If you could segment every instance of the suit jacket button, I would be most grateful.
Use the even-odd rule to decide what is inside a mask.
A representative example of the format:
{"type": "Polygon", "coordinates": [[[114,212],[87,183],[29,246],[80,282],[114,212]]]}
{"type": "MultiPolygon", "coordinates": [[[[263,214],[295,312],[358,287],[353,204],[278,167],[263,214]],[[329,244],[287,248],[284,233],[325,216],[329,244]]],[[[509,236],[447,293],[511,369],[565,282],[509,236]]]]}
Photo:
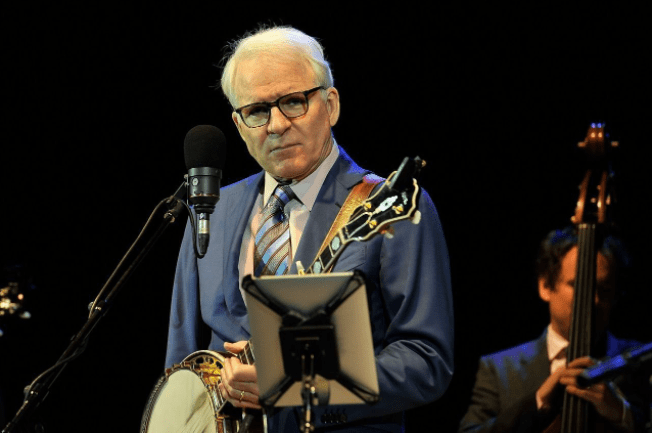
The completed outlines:
{"type": "Polygon", "coordinates": [[[347,422],[347,418],[346,414],[342,414],[344,413],[340,414],[339,418],[339,422],[341,423],[345,423],[347,422]]]}

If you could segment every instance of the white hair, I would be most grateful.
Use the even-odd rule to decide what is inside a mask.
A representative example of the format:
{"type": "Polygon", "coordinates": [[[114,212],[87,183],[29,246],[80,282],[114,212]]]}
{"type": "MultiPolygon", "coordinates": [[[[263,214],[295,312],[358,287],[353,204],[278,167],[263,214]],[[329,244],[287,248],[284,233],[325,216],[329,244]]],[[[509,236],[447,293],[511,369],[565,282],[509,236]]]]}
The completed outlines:
{"type": "Polygon", "coordinates": [[[327,89],[333,86],[333,79],[329,63],[325,59],[323,49],[319,42],[314,38],[294,28],[285,26],[265,28],[246,35],[242,38],[229,44],[229,52],[225,57],[226,61],[221,78],[221,88],[231,105],[235,108],[237,104],[237,97],[234,86],[237,63],[243,59],[266,53],[272,53],[280,58],[295,60],[299,59],[307,61],[314,72],[316,86],[320,85],[327,89]]]}

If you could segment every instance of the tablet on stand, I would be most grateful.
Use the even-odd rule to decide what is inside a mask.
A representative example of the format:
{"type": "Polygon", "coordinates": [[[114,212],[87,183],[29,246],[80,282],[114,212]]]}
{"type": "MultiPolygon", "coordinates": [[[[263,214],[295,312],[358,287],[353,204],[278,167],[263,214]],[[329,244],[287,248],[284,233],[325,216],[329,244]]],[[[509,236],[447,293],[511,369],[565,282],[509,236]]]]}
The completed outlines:
{"type": "Polygon", "coordinates": [[[250,323],[251,339],[257,370],[261,404],[264,408],[295,406],[303,407],[302,431],[307,432],[314,428],[313,405],[372,404],[379,400],[379,390],[364,276],[360,271],[353,272],[279,276],[245,277],[243,285],[250,323]]]}

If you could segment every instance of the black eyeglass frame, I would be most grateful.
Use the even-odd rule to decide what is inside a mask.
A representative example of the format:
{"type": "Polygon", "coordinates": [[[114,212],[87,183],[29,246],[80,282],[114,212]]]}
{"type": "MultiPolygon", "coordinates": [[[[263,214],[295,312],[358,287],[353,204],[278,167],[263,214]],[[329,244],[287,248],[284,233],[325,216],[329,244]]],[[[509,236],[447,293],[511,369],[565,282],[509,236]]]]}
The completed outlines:
{"type": "Polygon", "coordinates": [[[325,90],[325,86],[317,86],[317,87],[304,91],[292,92],[282,96],[272,102],[257,102],[240,107],[234,110],[239,115],[246,126],[250,128],[257,128],[262,127],[268,124],[271,118],[271,109],[277,106],[279,110],[286,118],[291,119],[300,117],[306,114],[309,109],[309,98],[308,96],[318,90],[325,90]],[[303,94],[306,100],[306,112],[297,116],[288,116],[279,105],[279,102],[283,99],[296,94],[303,94]],[[255,105],[263,106],[267,109],[268,115],[267,121],[263,124],[252,127],[247,124],[242,114],[242,110],[255,105]]]}

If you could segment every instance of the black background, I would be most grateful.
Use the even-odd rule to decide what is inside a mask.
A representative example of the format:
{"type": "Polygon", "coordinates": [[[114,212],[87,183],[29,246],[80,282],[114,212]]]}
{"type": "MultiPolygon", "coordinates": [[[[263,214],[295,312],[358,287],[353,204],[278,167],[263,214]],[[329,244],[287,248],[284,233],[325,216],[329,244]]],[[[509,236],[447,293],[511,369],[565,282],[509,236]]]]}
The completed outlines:
{"type": "MultiPolygon", "coordinates": [[[[652,299],[646,273],[649,261],[648,186],[650,97],[649,34],[642,10],[608,7],[453,7],[343,6],[252,3],[203,7],[152,2],[147,6],[41,6],[37,3],[2,7],[2,187],[1,264],[8,269],[18,264],[35,288],[28,292],[32,320],[3,322],[4,337],[0,338],[0,382],[9,419],[19,407],[22,387],[56,360],[85,321],[87,307],[160,200],[174,192],[184,178],[183,141],[186,131],[198,124],[214,124],[223,130],[229,144],[224,183],[236,181],[258,170],[231,123],[229,106],[215,85],[225,44],[261,23],[290,24],[322,40],[341,96],[342,113],[334,135],[358,164],[386,177],[405,156],[418,154],[429,162],[420,180],[438,207],[449,246],[456,312],[456,376],[447,394],[438,402],[410,413],[409,428],[427,422],[451,432],[465,410],[478,356],[538,336],[547,322],[547,313],[535,290],[533,262],[539,240],[552,228],[567,225],[572,214],[583,169],[576,147],[592,121],[605,121],[620,146],[615,162],[618,198],[616,217],[636,261],[630,292],[618,309],[616,329],[622,336],[652,340],[649,306],[652,299]]],[[[37,413],[48,431],[136,431],[151,388],[162,372],[172,280],[183,224],[177,224],[164,235],[95,332],[86,353],[66,369],[37,413]]]]}

